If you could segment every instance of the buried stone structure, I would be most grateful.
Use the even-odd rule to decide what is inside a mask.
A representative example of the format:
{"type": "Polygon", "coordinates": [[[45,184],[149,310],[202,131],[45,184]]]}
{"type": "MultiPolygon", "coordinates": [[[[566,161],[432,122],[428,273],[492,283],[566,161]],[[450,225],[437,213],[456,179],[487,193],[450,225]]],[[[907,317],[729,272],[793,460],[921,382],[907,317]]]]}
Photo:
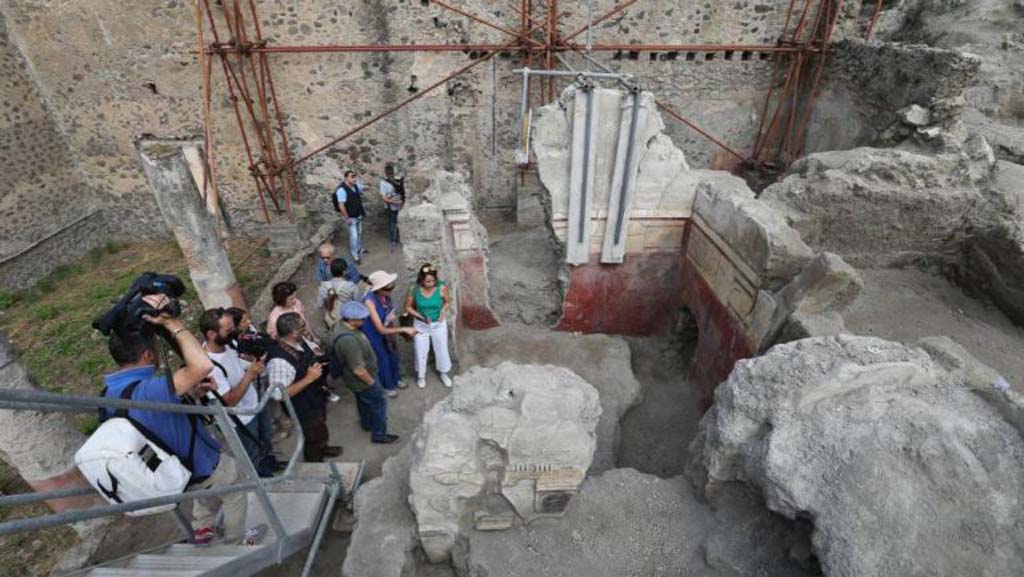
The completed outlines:
{"type": "Polygon", "coordinates": [[[575,374],[563,368],[504,363],[493,369],[475,368],[457,378],[451,394],[427,413],[413,440],[413,457],[409,483],[409,502],[416,516],[420,543],[431,563],[447,561],[467,522],[479,530],[505,529],[520,521],[526,523],[541,517],[562,514],[590,466],[596,444],[596,427],[601,410],[596,389],[575,374]]]}
{"type": "Polygon", "coordinates": [[[594,120],[588,155],[581,150],[578,132],[586,127],[575,111],[581,104],[580,90],[568,88],[560,100],[537,111],[532,138],[550,231],[565,245],[564,300],[558,330],[641,335],[664,334],[676,323],[678,310],[688,308],[699,330],[697,362],[691,366],[690,380],[702,387],[708,404],[714,386],[724,379],[738,359],[750,357],[784,336],[842,332],[841,312],[856,298],[861,284],[856,274],[836,254],[815,265],[816,253],[787,222],[784,214],[758,198],[742,179],[722,171],[691,170],[681,152],[664,133],[664,125],[649,93],[629,93],[615,89],[586,90],[594,120]],[[838,283],[818,283],[823,274],[838,283]],[[802,300],[814,301],[814,306],[800,308],[802,300]],[[623,125],[634,140],[623,139],[623,125]],[[787,328],[795,313],[797,326],[787,328]],[[635,106],[643,107],[642,113],[632,114],[635,106]],[[593,176],[581,181],[581,171],[593,176]],[[813,265],[816,271],[800,274],[813,265]]]}

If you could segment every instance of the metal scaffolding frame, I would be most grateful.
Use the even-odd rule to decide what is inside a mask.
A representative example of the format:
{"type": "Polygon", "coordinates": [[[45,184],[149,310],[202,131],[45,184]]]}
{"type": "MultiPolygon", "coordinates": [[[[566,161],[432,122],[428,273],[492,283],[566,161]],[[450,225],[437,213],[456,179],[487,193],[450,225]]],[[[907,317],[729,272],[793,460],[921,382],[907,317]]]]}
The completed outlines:
{"type": "MultiPolygon", "coordinates": [[[[613,52],[634,58],[640,53],[665,53],[673,59],[684,53],[687,61],[702,53],[707,61],[722,52],[724,59],[774,59],[757,133],[749,155],[738,151],[661,100],[658,107],[722,149],[742,165],[773,169],[783,168],[800,155],[833,34],[842,14],[844,0],[803,0],[802,8],[797,9],[797,0],[790,0],[782,30],[775,44],[680,44],[592,43],[593,27],[626,11],[641,0],[623,0],[604,13],[594,16],[592,0],[587,0],[588,25],[563,33],[558,0],[506,0],[519,21],[515,30],[443,0],[429,0],[435,6],[510,37],[505,44],[393,44],[292,46],[271,44],[263,37],[255,0],[194,0],[202,89],[206,161],[208,165],[203,191],[218,200],[216,157],[212,133],[211,88],[213,60],[219,60],[265,220],[271,222],[268,199],[275,212],[292,218],[292,203],[301,199],[294,170],[298,165],[334,147],[372,125],[499,54],[517,54],[524,69],[555,71],[562,53],[577,53],[609,74],[614,72],[593,59],[594,52],[613,52]],[[390,52],[461,52],[470,56],[471,62],[313,150],[293,157],[278,95],[272,78],[271,54],[380,53],[390,52]],[[573,41],[586,33],[586,43],[573,41]]],[[[555,97],[556,75],[527,79],[526,104],[552,102],[555,97]]],[[[868,38],[881,6],[879,2],[868,26],[868,38]]]]}

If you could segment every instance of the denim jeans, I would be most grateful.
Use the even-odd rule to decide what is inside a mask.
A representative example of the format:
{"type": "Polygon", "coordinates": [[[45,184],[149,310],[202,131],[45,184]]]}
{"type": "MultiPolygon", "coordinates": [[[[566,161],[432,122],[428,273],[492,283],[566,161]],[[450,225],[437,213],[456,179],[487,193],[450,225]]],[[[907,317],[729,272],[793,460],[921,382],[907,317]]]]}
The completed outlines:
{"type": "Polygon", "coordinates": [[[398,226],[398,217],[399,211],[387,209],[387,215],[388,237],[392,247],[396,246],[400,241],[400,236],[398,226]]]}
{"type": "Polygon", "coordinates": [[[387,432],[387,401],[383,388],[377,381],[368,388],[359,392],[353,392],[356,398],[361,427],[365,430],[370,431],[374,440],[382,440],[386,438],[387,432]]]}
{"type": "Polygon", "coordinates": [[[349,250],[353,260],[358,262],[361,257],[362,244],[361,239],[363,217],[349,218],[347,226],[348,230],[349,250]]]}

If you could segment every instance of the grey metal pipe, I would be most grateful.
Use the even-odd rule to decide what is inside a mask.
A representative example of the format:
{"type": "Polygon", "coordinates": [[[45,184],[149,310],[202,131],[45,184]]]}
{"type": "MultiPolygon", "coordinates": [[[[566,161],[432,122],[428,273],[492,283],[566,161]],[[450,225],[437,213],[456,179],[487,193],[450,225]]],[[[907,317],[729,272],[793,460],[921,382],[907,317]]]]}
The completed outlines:
{"type": "Polygon", "coordinates": [[[615,73],[595,73],[591,72],[554,70],[537,70],[525,68],[523,69],[516,69],[512,71],[515,73],[526,73],[532,76],[574,77],[581,76],[585,78],[608,79],[614,79],[618,80],[626,78],[626,75],[615,73]]]}
{"type": "Polygon", "coordinates": [[[95,490],[91,487],[77,487],[40,493],[29,493],[8,495],[0,496],[0,506],[13,506],[29,504],[44,501],[72,497],[91,495],[95,494],[95,490]]]}
{"type": "MultiPolygon", "coordinates": [[[[586,54],[588,57],[592,55],[592,42],[593,32],[592,28],[593,24],[593,0],[588,0],[587,5],[587,22],[586,45],[586,54]]],[[[588,65],[588,72],[590,69],[588,65]]]]}
{"type": "MultiPolygon", "coordinates": [[[[15,533],[37,530],[60,525],[64,525],[102,517],[120,514],[153,507],[209,497],[217,497],[227,494],[254,489],[258,484],[251,481],[196,491],[187,491],[183,493],[119,504],[102,506],[83,510],[68,511],[37,517],[13,520],[0,523],[0,536],[15,533]]],[[[292,480],[282,476],[271,480],[272,484],[292,480]]]]}
{"type": "Polygon", "coordinates": [[[278,547],[278,561],[280,562],[283,551],[282,547],[287,534],[282,522],[272,504],[266,491],[264,480],[260,478],[240,439],[236,428],[230,418],[223,405],[216,403],[217,412],[216,419],[227,442],[235,456],[236,465],[250,482],[255,483],[255,492],[262,509],[277,537],[278,547]]]}
{"type": "Polygon", "coordinates": [[[586,96],[586,114],[584,130],[583,150],[583,170],[581,183],[580,198],[579,224],[577,234],[578,238],[577,243],[584,243],[584,229],[587,219],[589,219],[588,208],[588,197],[587,192],[590,175],[590,167],[589,163],[591,144],[591,130],[593,114],[593,106],[594,94],[592,85],[582,87],[586,96]]]}
{"type": "MultiPolygon", "coordinates": [[[[166,403],[94,396],[60,394],[37,390],[0,388],[0,409],[53,411],[58,412],[86,412],[100,408],[119,408],[191,414],[199,414],[215,416],[219,412],[212,406],[166,403]]],[[[233,407],[226,407],[227,413],[237,415],[254,415],[262,411],[271,397],[269,389],[259,404],[253,409],[240,409],[233,407]]]]}
{"type": "MultiPolygon", "coordinates": [[[[291,480],[305,442],[303,432],[298,427],[298,440],[283,475],[269,479],[259,479],[218,487],[120,504],[108,505],[0,523],[0,535],[37,530],[174,503],[179,503],[207,497],[214,497],[241,491],[263,490],[267,487],[291,480]]],[[[61,395],[39,391],[0,389],[0,399],[6,396],[30,399],[40,398],[46,400],[41,405],[43,409],[61,411],[62,407],[49,405],[71,399],[71,408],[104,406],[108,404],[125,406],[125,408],[151,408],[157,410],[171,409],[169,412],[206,414],[212,411],[218,417],[217,422],[236,455],[245,455],[233,423],[225,418],[229,409],[218,405],[208,407],[93,397],[61,395]],[[232,435],[237,444],[231,443],[232,435]]],[[[91,488],[77,487],[72,489],[7,496],[0,498],[0,505],[26,504],[56,498],[91,494],[91,488]]],[[[283,401],[290,417],[297,423],[298,417],[290,400],[286,394],[283,401]]],[[[267,518],[276,517],[276,513],[271,513],[267,518]]],[[[14,402],[9,404],[18,405],[23,403],[14,402]]]]}
{"type": "Polygon", "coordinates": [[[630,178],[631,172],[630,168],[634,153],[638,119],[641,97],[641,93],[637,88],[631,91],[633,103],[630,126],[625,159],[624,172],[619,195],[619,201],[615,231],[614,236],[614,244],[620,244],[623,227],[623,222],[625,215],[626,193],[630,178]]]}
{"type": "Polygon", "coordinates": [[[314,567],[320,546],[328,523],[328,519],[335,506],[338,496],[344,489],[343,480],[334,462],[328,462],[332,472],[332,481],[328,500],[318,526],[300,577],[308,577],[314,567]]]}

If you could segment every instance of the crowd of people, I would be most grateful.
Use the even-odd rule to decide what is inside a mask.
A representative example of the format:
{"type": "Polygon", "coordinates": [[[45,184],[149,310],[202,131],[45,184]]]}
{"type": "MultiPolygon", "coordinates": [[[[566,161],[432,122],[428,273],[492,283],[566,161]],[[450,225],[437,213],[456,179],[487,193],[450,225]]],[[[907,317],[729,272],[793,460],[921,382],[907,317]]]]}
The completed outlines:
{"type": "MultiPolygon", "coordinates": [[[[293,424],[282,401],[287,397],[304,436],[303,457],[308,463],[341,456],[343,447],[331,444],[326,409],[341,400],[344,389],[352,393],[361,427],[375,444],[392,444],[400,438],[388,430],[388,400],[409,386],[402,378],[397,337],[413,340],[415,385],[422,390],[426,385],[427,359],[432,348],[442,385],[452,387],[447,321],[452,301],[435,265],[421,266],[402,304],[394,298],[398,274],[380,270],[364,276],[358,268],[367,252],[362,243],[363,183],[349,170],[331,198],[348,232],[350,262],[336,254],[333,244],[319,246],[315,280],[318,287],[315,306],[322,312],[323,326],[312,326],[293,282],[276,283],[271,290],[273,304],[262,331],[256,328],[248,311],[236,308],[211,308],[200,315],[196,336],[177,318],[163,315],[142,318],[164,330],[179,351],[184,365],[169,375],[157,374],[158,358],[156,338],[110,336],[109,349],[120,370],[106,376],[105,396],[174,403],[191,402],[218,403],[251,413],[232,416],[245,456],[223,453],[220,440],[193,415],[131,409],[124,414],[161,441],[193,473],[189,489],[228,485],[241,479],[239,458],[247,458],[257,475],[269,478],[287,466],[275,456],[273,444],[285,438],[293,424]]],[[[195,543],[208,543],[219,536],[213,526],[218,509],[223,509],[221,535],[225,541],[257,543],[267,527],[245,531],[245,493],[231,493],[214,498],[195,500],[195,543]]],[[[405,202],[404,184],[389,164],[379,186],[387,218],[389,246],[393,250],[401,243],[397,216],[405,202]]],[[[153,310],[162,310],[162,294],[145,296],[153,310]]]]}

